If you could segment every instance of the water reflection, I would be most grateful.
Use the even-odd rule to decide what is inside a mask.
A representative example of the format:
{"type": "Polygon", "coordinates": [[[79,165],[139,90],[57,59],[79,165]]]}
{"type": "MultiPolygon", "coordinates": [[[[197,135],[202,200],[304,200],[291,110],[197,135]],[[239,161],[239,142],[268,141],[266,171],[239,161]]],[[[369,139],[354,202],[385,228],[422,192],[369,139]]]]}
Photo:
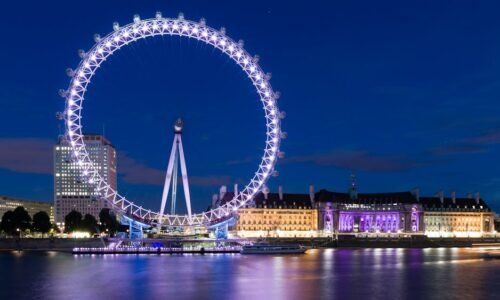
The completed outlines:
{"type": "Polygon", "coordinates": [[[470,249],[343,249],[311,250],[303,256],[183,255],[127,255],[77,256],[53,252],[40,253],[34,252],[8,252],[0,254],[2,280],[0,284],[0,299],[107,299],[291,299],[376,298],[392,299],[463,298],[480,299],[495,295],[496,283],[500,278],[498,271],[500,260],[482,260],[480,252],[470,249]]]}

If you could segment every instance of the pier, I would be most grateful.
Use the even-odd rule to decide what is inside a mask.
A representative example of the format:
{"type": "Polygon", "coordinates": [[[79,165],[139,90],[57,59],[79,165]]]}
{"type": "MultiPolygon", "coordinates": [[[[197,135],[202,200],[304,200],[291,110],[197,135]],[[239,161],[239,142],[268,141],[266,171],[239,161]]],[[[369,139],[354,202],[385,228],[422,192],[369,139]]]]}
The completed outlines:
{"type": "Polygon", "coordinates": [[[129,246],[125,247],[117,247],[109,248],[111,247],[91,248],[74,248],[72,252],[74,254],[82,255],[85,254],[231,254],[240,253],[242,247],[238,246],[218,247],[205,248],[203,247],[186,248],[178,247],[171,248],[161,247],[138,247],[129,246]]]}

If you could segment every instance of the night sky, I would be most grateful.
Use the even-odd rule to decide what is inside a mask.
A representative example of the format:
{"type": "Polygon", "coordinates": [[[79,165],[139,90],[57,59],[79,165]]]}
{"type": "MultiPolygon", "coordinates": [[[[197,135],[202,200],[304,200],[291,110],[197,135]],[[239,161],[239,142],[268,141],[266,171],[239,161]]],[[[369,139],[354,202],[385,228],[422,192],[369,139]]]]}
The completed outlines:
{"type": "MultiPolygon", "coordinates": [[[[495,210],[500,210],[500,55],[500,5],[494,1],[417,1],[413,4],[397,1],[123,1],[60,1],[57,5],[44,1],[9,1],[1,4],[0,35],[2,39],[0,51],[0,195],[47,201],[53,200],[52,148],[64,125],[55,118],[56,112],[64,110],[64,103],[57,90],[67,88],[69,81],[64,69],[76,67],[79,61],[78,49],[90,50],[95,32],[104,35],[112,30],[112,22],[130,23],[134,14],[150,19],[158,9],[166,17],[175,17],[180,11],[190,20],[206,19],[209,26],[216,28],[224,27],[231,38],[244,40],[247,52],[260,55],[260,66],[272,75],[271,84],[281,95],[279,108],[288,114],[282,126],[289,136],[281,145],[287,156],[276,165],[281,176],[269,180],[271,191],[283,184],[285,192],[308,192],[308,185],[346,192],[352,171],[356,174],[360,192],[406,191],[419,186],[423,195],[432,195],[442,190],[449,196],[455,190],[459,196],[478,191],[495,210]]],[[[195,211],[204,209],[221,184],[246,183],[256,170],[263,152],[265,137],[264,114],[255,90],[243,72],[227,57],[211,47],[187,38],[159,37],[140,41],[120,50],[104,64],[95,77],[86,96],[83,123],[85,133],[105,133],[118,150],[119,191],[130,199],[154,210],[159,208],[164,174],[173,137],[172,125],[179,116],[186,120],[183,139],[195,211]]]]}

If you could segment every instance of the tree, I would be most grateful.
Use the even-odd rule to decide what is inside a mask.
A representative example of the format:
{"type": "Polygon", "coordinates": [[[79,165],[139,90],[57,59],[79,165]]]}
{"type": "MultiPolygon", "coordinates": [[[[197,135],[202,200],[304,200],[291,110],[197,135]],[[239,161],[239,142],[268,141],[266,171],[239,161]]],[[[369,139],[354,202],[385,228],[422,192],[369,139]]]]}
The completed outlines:
{"type": "Polygon", "coordinates": [[[2,218],[0,225],[0,229],[4,232],[10,235],[14,234],[16,230],[16,229],[13,223],[13,211],[9,210],[10,211],[5,212],[2,218]]]}
{"type": "Polygon", "coordinates": [[[111,236],[112,235],[117,231],[119,227],[119,223],[116,218],[113,211],[112,211],[108,208],[104,208],[100,211],[99,215],[99,219],[101,223],[101,230],[103,231],[107,230],[111,236]]]}
{"type": "Polygon", "coordinates": [[[97,220],[96,219],[93,215],[87,214],[86,214],[83,219],[82,225],[83,225],[82,227],[89,231],[92,234],[96,233],[98,228],[97,220]]]}
{"type": "Polygon", "coordinates": [[[73,210],[65,216],[65,232],[71,232],[82,229],[82,214],[77,211],[73,210]]]}
{"type": "Polygon", "coordinates": [[[12,216],[12,221],[16,231],[17,232],[19,228],[19,233],[31,228],[31,222],[32,220],[30,216],[25,208],[21,206],[20,206],[14,209],[12,216]]]}
{"type": "Polygon", "coordinates": [[[52,223],[51,228],[54,232],[60,233],[61,232],[61,228],[55,223],[52,223]]]}
{"type": "Polygon", "coordinates": [[[39,232],[43,234],[49,232],[52,226],[50,219],[48,215],[45,211],[40,211],[33,215],[33,229],[35,232],[39,232]]]}

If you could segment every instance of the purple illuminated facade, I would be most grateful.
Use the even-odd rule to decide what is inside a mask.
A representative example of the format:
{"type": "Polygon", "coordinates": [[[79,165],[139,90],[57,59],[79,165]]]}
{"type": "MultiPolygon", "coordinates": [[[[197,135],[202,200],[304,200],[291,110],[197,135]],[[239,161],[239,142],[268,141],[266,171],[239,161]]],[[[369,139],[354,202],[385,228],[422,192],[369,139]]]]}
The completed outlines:
{"type": "Polygon", "coordinates": [[[328,192],[330,191],[322,190],[315,194],[316,207],[318,208],[319,228],[325,232],[352,233],[376,233],[380,232],[389,233],[405,232],[418,233],[423,232],[423,217],[422,208],[416,199],[410,192],[390,193],[364,194],[358,194],[355,190],[348,193],[328,192]]]}
{"type": "Polygon", "coordinates": [[[348,211],[341,211],[340,213],[338,230],[341,232],[381,232],[395,232],[401,230],[400,221],[400,216],[399,212],[374,212],[360,211],[356,212],[348,211]]]}

